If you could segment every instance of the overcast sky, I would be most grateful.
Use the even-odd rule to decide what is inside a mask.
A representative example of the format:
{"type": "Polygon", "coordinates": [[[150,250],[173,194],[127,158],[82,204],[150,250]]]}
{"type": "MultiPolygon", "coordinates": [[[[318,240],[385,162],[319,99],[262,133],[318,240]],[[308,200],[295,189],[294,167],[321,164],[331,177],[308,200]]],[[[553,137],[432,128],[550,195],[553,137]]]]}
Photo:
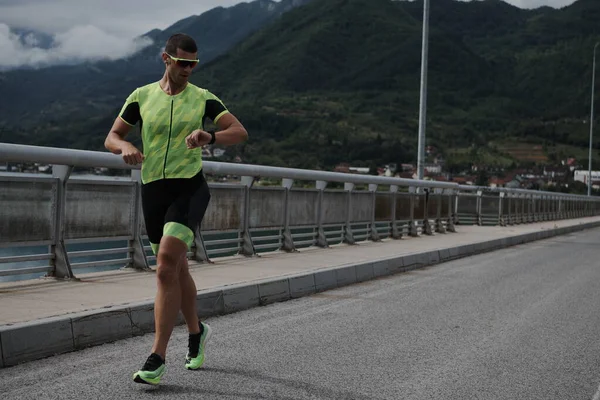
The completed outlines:
{"type": "MultiPolygon", "coordinates": [[[[104,58],[116,59],[131,53],[148,44],[147,42],[134,40],[135,37],[155,28],[163,29],[183,18],[193,15],[197,15],[217,6],[227,7],[242,2],[238,0],[178,0],[174,1],[162,0],[0,0],[0,51],[3,56],[0,59],[0,69],[14,68],[24,64],[31,65],[46,65],[81,59],[90,60],[104,58]],[[10,33],[9,27],[33,29],[54,36],[55,47],[50,50],[39,49],[31,38],[20,38],[10,33]]],[[[504,0],[520,8],[533,8],[546,5],[558,8],[573,3],[575,0],[504,0]]]]}

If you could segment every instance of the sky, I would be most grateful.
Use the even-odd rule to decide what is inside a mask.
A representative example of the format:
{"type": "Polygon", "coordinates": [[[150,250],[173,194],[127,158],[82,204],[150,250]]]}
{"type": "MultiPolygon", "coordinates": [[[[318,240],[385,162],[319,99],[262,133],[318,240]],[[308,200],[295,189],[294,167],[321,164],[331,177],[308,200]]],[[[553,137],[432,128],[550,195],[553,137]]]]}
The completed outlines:
{"type": "MultiPolygon", "coordinates": [[[[24,65],[33,66],[42,66],[87,60],[118,59],[132,53],[152,43],[145,40],[139,40],[138,36],[156,28],[164,29],[180,19],[199,14],[218,6],[228,7],[241,2],[240,0],[176,0],[175,2],[162,0],[0,0],[0,53],[4,55],[0,59],[0,70],[13,69],[24,65]],[[12,34],[9,27],[30,29],[46,33],[55,39],[52,49],[41,49],[33,36],[23,37],[12,34]]],[[[545,5],[557,8],[573,3],[575,0],[504,0],[520,8],[534,8],[545,5]]]]}

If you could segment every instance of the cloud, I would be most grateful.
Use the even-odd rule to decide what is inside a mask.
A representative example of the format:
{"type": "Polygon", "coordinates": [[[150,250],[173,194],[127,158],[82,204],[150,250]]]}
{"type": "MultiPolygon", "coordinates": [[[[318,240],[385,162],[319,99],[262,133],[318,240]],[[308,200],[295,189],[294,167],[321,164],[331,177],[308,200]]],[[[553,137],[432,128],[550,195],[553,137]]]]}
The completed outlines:
{"type": "Polygon", "coordinates": [[[16,28],[27,28],[51,34],[64,32],[77,25],[92,25],[106,32],[127,37],[134,37],[156,28],[163,29],[181,19],[194,15],[200,14],[212,8],[220,6],[228,7],[241,2],[238,0],[178,0],[176,6],[171,2],[163,0],[47,0],[0,0],[0,22],[16,28]]]}
{"type": "Polygon", "coordinates": [[[79,63],[85,61],[116,60],[125,57],[138,51],[152,43],[149,39],[145,38],[126,39],[106,32],[92,25],[75,26],[65,32],[53,35],[53,42],[50,48],[43,48],[38,46],[37,38],[30,33],[22,37],[12,32],[6,24],[0,24],[0,51],[3,55],[0,59],[0,70],[14,69],[22,66],[35,67],[44,67],[54,65],[79,63]]]}
{"type": "Polygon", "coordinates": [[[504,0],[506,2],[521,8],[536,8],[544,6],[548,6],[556,8],[561,8],[565,6],[569,5],[575,2],[575,0],[504,0]]]}

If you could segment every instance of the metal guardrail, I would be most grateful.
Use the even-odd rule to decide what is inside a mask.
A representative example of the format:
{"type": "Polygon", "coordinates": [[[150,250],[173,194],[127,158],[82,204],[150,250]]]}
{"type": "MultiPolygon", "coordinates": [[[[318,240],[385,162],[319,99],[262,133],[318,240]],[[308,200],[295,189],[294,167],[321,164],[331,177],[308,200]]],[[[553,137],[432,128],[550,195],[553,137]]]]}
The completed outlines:
{"type": "MultiPolygon", "coordinates": [[[[600,214],[600,199],[559,193],[459,185],[455,183],[394,178],[264,166],[204,161],[204,172],[208,175],[226,175],[240,177],[240,184],[210,183],[212,199],[189,256],[197,261],[210,261],[212,257],[239,254],[250,256],[261,252],[278,250],[291,251],[308,246],[326,247],[334,244],[408,236],[429,235],[455,231],[455,224],[503,225],[595,215],[600,214]],[[259,178],[281,178],[280,186],[257,186],[259,178]],[[294,187],[297,181],[314,182],[314,187],[294,187]],[[344,183],[343,189],[327,188],[330,182],[344,183]]],[[[52,165],[52,175],[13,174],[0,177],[0,256],[3,249],[37,248],[34,254],[14,253],[0,257],[0,277],[29,277],[41,274],[62,278],[75,278],[75,272],[124,267],[148,269],[155,258],[151,253],[141,214],[140,185],[140,168],[127,165],[120,156],[109,153],[0,143],[0,162],[39,163],[52,165]],[[131,170],[131,178],[82,179],[72,174],[74,167],[102,167],[131,170]]]]}

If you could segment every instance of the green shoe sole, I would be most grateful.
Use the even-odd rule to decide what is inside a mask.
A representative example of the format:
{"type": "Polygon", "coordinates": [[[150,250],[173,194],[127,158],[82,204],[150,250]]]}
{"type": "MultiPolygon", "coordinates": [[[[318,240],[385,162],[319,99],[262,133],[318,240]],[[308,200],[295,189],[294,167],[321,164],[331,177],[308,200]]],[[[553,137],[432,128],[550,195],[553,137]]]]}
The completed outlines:
{"type": "Polygon", "coordinates": [[[157,376],[151,376],[150,377],[148,373],[144,373],[144,371],[139,371],[134,374],[133,377],[134,382],[144,384],[154,385],[158,385],[166,369],[164,365],[160,368],[161,370],[157,376]]]}
{"type": "Polygon", "coordinates": [[[189,370],[196,370],[202,367],[204,363],[205,359],[204,353],[206,344],[212,334],[212,329],[208,324],[203,324],[205,331],[206,329],[206,334],[203,340],[201,340],[200,347],[200,351],[197,357],[190,359],[186,358],[185,368],[189,370]]]}

